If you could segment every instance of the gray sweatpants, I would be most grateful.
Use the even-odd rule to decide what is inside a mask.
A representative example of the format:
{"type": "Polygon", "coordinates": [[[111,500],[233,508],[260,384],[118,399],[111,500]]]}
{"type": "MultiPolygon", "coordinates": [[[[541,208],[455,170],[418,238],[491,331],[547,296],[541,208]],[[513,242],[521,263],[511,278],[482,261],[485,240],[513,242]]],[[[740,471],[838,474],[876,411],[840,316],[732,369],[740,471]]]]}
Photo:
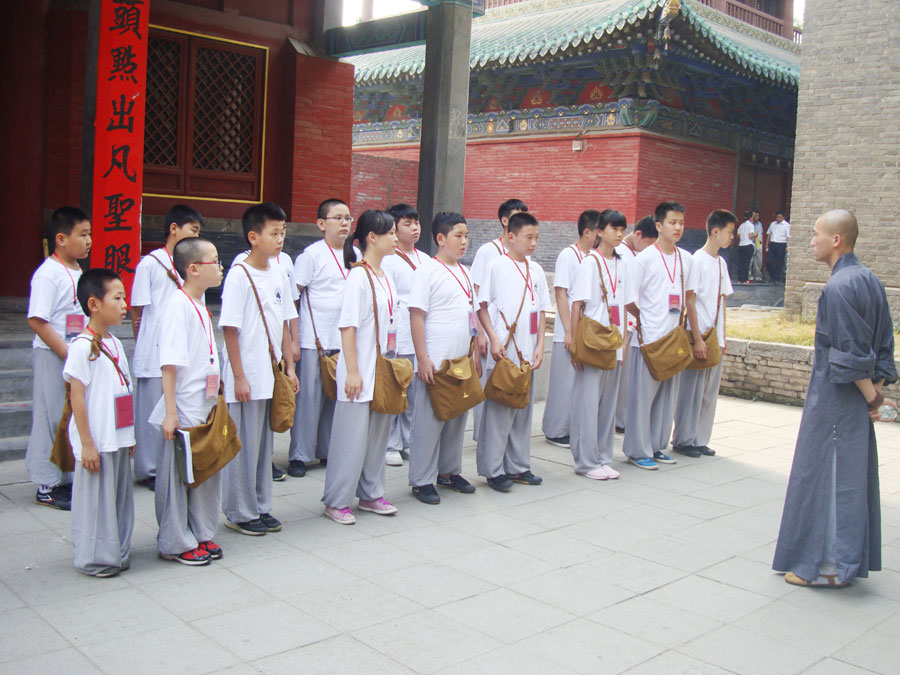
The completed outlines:
{"type": "Polygon", "coordinates": [[[64,363],[51,349],[33,348],[32,353],[33,385],[32,404],[32,425],[25,456],[25,464],[31,482],[39,486],[54,486],[72,481],[72,474],[63,474],[56,465],[49,460],[56,430],[61,417],[65,399],[65,385],[62,374],[64,363]]]}
{"type": "Polygon", "coordinates": [[[371,412],[368,402],[337,401],[336,405],[322,501],[328,506],[338,509],[352,507],[354,495],[362,500],[373,500],[384,496],[385,486],[385,466],[384,455],[392,416],[371,412]]]}
{"type": "Polygon", "coordinates": [[[702,370],[686,370],[681,373],[675,410],[674,422],[673,445],[702,447],[708,445],[711,436],[722,372],[722,361],[713,368],[702,370]]]}
{"type": "Polygon", "coordinates": [[[617,397],[615,427],[621,429],[626,428],[627,414],[627,391],[628,387],[627,366],[628,347],[631,341],[632,331],[626,331],[624,342],[625,346],[623,349],[622,375],[619,381],[619,387],[617,397]]]}
{"type": "MultiPolygon", "coordinates": [[[[473,440],[477,442],[479,438],[480,427],[485,403],[483,402],[473,408],[473,440]]],[[[494,362],[489,352],[486,357],[482,358],[482,374],[480,380],[483,389],[493,367],[494,362]]]]}
{"type": "Polygon", "coordinates": [[[296,408],[294,422],[290,432],[291,437],[289,460],[301,460],[307,464],[314,459],[327,459],[335,405],[335,401],[325,397],[322,388],[318,352],[314,349],[301,349],[301,360],[296,366],[296,373],[300,383],[300,390],[296,398],[296,408]]]}
{"type": "Polygon", "coordinates": [[[159,527],[157,545],[160,554],[176,555],[193,550],[202,542],[212,540],[218,528],[221,486],[221,471],[208,479],[196,488],[189,488],[180,478],[174,458],[174,441],[165,441],[162,454],[157,464],[157,476],[155,494],[155,504],[156,516],[159,527]]]}
{"type": "Polygon", "coordinates": [[[129,557],[134,518],[130,448],[121,448],[117,451],[100,453],[101,466],[99,473],[92,473],[86,470],[80,462],[76,462],[73,485],[71,513],[71,531],[74,548],[74,568],[83,574],[93,575],[109,567],[120,567],[129,557]]]}
{"type": "MultiPolygon", "coordinates": [[[[418,385],[418,379],[415,375],[407,390],[408,407],[406,411],[394,417],[392,422],[387,446],[387,450],[392,451],[408,450],[411,446],[411,428],[415,407],[415,392],[418,385]]],[[[416,362],[414,354],[402,354],[397,357],[409,360],[415,366],[416,362]]]]}
{"type": "Polygon", "coordinates": [[[570,436],[571,400],[575,373],[570,354],[563,342],[554,342],[552,346],[549,386],[542,423],[542,431],[547,438],[558,438],[570,436]]]}
{"type": "Polygon", "coordinates": [[[154,378],[136,378],[135,395],[135,409],[134,426],[136,445],[135,453],[133,457],[134,467],[134,478],[139,481],[155,477],[157,473],[156,463],[163,451],[164,437],[160,428],[148,423],[148,419],[162,396],[162,377],[154,378]]]}
{"type": "Polygon", "coordinates": [[[476,463],[478,474],[486,478],[494,478],[504,475],[523,473],[530,470],[530,443],[533,407],[534,377],[532,373],[530,393],[531,400],[528,406],[522,409],[514,409],[487,399],[483,403],[484,407],[476,450],[476,463]]]}
{"type": "Polygon", "coordinates": [[[414,487],[434,484],[438,475],[459,475],[462,470],[462,451],[468,412],[462,414],[452,420],[442,421],[435,416],[430,397],[425,383],[420,382],[415,391],[415,413],[412,424],[409,463],[409,484],[414,487]]]}
{"type": "Polygon", "coordinates": [[[662,382],[657,381],[651,376],[639,347],[630,345],[626,362],[626,368],[628,376],[628,415],[623,444],[623,450],[626,456],[633,459],[652,458],[655,451],[663,451],[667,448],[671,434],[680,377],[680,373],[669,379],[662,382]]]}
{"type": "Polygon", "coordinates": [[[601,370],[588,366],[583,366],[583,372],[575,371],[573,391],[570,399],[572,412],[572,426],[570,438],[575,473],[582,474],[611,463],[613,456],[617,394],[622,372],[622,365],[620,361],[614,369],[609,371],[601,370]]]}
{"type": "Polygon", "coordinates": [[[222,509],[226,517],[234,524],[258,519],[261,513],[270,513],[272,504],[272,483],[271,466],[273,446],[273,433],[269,424],[271,398],[241,403],[228,403],[228,411],[236,425],[242,448],[230,463],[222,469],[222,509]]]}

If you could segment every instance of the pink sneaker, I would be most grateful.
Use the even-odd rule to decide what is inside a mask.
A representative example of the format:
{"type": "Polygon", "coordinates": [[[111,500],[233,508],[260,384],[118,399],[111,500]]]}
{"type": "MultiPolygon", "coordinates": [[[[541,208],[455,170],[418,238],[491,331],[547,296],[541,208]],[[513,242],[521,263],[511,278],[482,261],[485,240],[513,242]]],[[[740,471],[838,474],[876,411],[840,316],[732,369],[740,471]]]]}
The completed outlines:
{"type": "Polygon", "coordinates": [[[601,467],[592,470],[584,474],[584,476],[590,479],[597,480],[605,480],[609,477],[604,469],[607,467],[601,467]]]}
{"type": "Polygon", "coordinates": [[[609,465],[603,465],[600,470],[603,471],[608,479],[618,479],[621,474],[609,465]]]}
{"type": "Polygon", "coordinates": [[[397,513],[399,509],[382,497],[374,500],[359,500],[359,506],[360,510],[371,512],[380,515],[393,515],[397,513]]]}
{"type": "Polygon", "coordinates": [[[339,509],[338,508],[326,506],[323,514],[330,518],[336,522],[343,525],[352,525],[356,523],[356,519],[351,508],[347,507],[339,509]]]}

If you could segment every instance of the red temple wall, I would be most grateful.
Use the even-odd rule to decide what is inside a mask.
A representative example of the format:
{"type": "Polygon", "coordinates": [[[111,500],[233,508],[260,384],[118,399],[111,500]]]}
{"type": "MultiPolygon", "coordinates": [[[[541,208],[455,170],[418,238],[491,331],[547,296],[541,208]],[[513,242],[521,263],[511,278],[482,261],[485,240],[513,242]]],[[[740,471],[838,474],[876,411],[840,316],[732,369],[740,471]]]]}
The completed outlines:
{"type": "Polygon", "coordinates": [[[359,153],[352,153],[352,176],[350,192],[351,201],[350,206],[352,214],[357,217],[366,209],[383,209],[388,206],[399,203],[408,203],[415,207],[417,199],[418,177],[418,159],[403,159],[359,153]]]}

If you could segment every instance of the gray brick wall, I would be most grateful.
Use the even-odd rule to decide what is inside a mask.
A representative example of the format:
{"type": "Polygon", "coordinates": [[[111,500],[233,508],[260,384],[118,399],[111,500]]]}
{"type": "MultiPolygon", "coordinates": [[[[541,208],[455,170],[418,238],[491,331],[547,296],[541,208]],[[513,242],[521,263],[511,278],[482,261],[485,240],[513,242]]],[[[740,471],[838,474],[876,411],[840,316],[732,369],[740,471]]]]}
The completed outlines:
{"type": "Polygon", "coordinates": [[[792,226],[785,302],[786,310],[814,316],[819,290],[814,284],[826,281],[829,273],[826,266],[813,260],[808,246],[813,224],[821,213],[834,207],[854,211],[861,225],[857,253],[863,263],[871,267],[888,288],[895,322],[900,318],[900,297],[892,289],[900,289],[900,244],[897,239],[897,221],[900,214],[900,47],[900,3],[896,0],[812,0],[806,5],[795,153],[791,220],[792,226]]]}

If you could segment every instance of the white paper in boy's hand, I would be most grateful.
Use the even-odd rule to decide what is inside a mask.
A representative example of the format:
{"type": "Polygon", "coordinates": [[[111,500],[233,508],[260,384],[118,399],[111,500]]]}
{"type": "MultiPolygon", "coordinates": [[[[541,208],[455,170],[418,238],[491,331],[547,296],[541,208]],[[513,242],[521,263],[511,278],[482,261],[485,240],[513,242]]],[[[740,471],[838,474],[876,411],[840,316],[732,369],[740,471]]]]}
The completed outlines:
{"type": "MultiPolygon", "coordinates": [[[[189,432],[181,429],[176,429],[175,433],[179,435],[182,440],[184,451],[185,483],[189,484],[194,482],[194,478],[192,460],[192,452],[189,432]]],[[[176,452],[177,450],[177,446],[182,444],[176,444],[176,452]]]]}

